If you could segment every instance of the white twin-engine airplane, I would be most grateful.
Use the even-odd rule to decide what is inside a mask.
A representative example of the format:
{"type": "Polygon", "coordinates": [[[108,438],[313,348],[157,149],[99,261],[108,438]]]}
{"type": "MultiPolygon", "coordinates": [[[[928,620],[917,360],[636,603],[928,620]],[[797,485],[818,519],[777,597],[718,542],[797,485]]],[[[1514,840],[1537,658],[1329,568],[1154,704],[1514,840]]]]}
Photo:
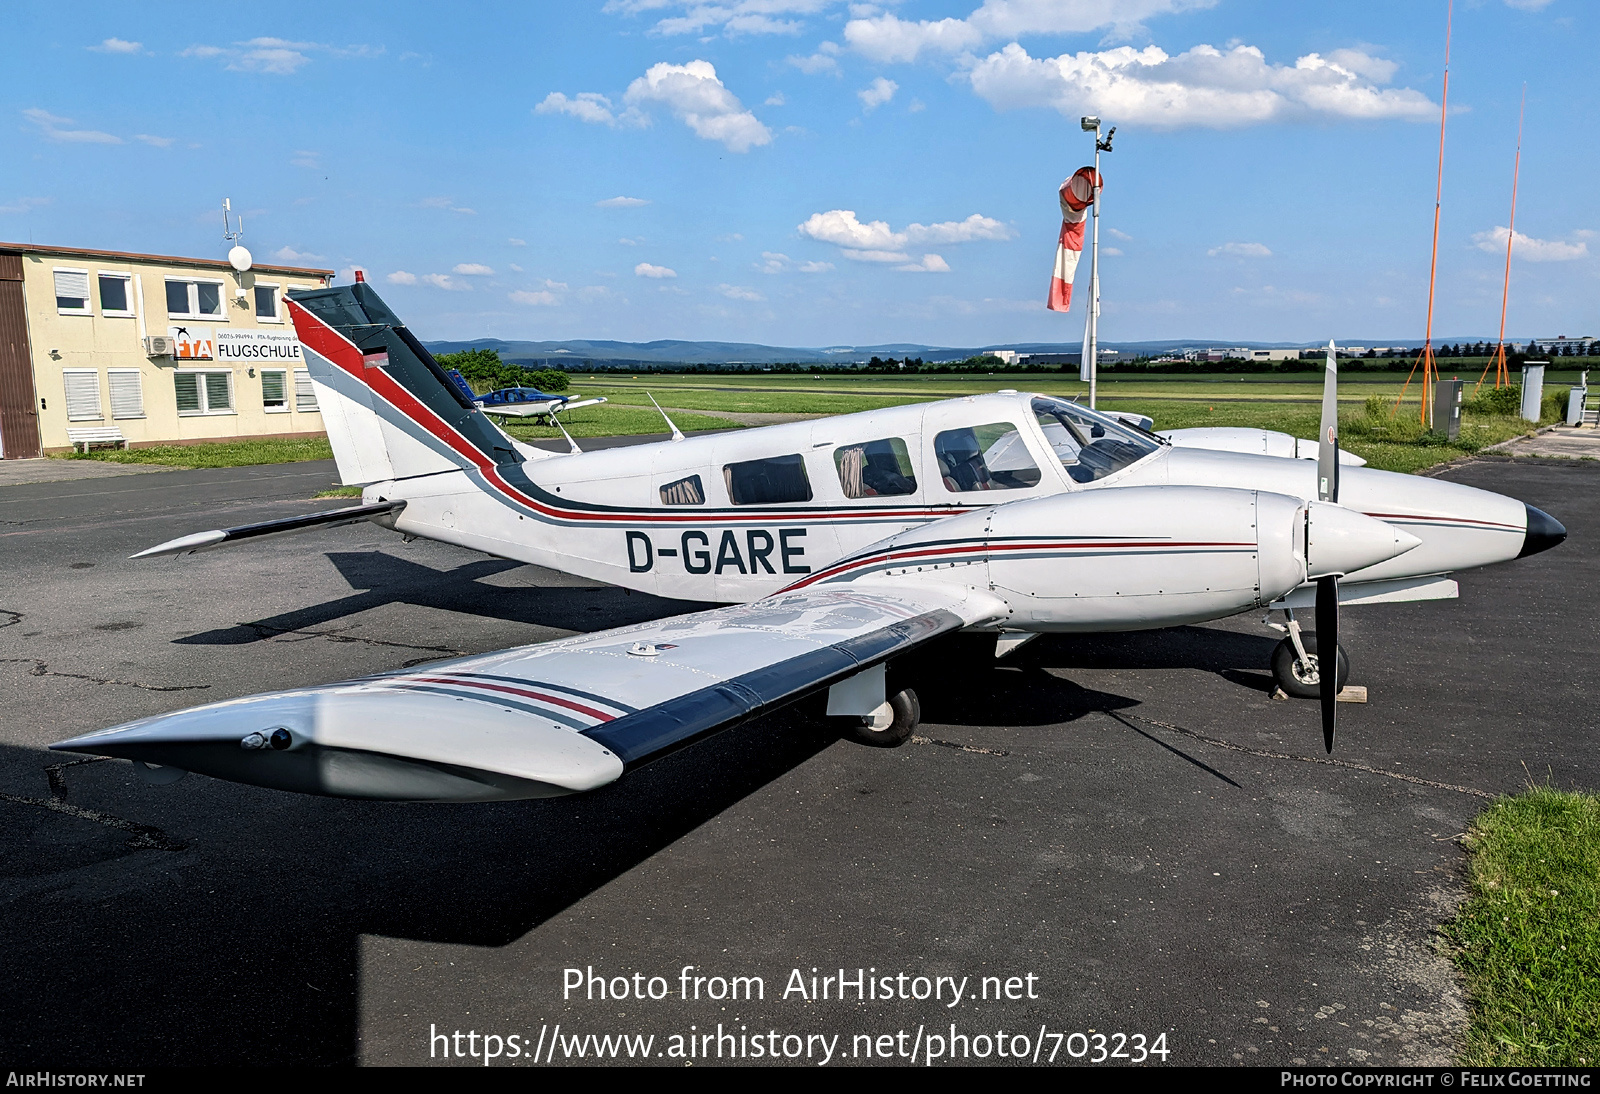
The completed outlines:
{"type": "Polygon", "coordinates": [[[550,796],[595,789],[647,761],[764,711],[826,689],[827,708],[858,740],[885,745],[906,741],[921,716],[915,694],[887,686],[886,663],[956,630],[995,632],[1000,656],[1039,633],[1123,631],[1198,623],[1261,607],[1285,611],[1287,636],[1274,659],[1281,683],[1322,699],[1325,740],[1331,751],[1337,672],[1319,673],[1314,636],[1300,630],[1293,610],[1315,602],[1323,649],[1336,649],[1337,605],[1455,596],[1449,571],[1517,558],[1558,544],[1566,531],[1549,516],[1510,498],[1444,481],[1338,465],[1331,351],[1319,462],[1175,446],[1113,418],[1053,397],[1006,392],[590,453],[554,454],[513,441],[468,401],[367,283],[291,294],[289,303],[343,481],[365,487],[361,506],[183,537],[134,556],[183,554],[265,535],[359,521],[666,597],[732,605],[659,621],[328,684],[225,701],[128,723],[51,747],[129,759],[154,782],[192,771],[262,786],[364,799],[471,801],[550,796]]]}

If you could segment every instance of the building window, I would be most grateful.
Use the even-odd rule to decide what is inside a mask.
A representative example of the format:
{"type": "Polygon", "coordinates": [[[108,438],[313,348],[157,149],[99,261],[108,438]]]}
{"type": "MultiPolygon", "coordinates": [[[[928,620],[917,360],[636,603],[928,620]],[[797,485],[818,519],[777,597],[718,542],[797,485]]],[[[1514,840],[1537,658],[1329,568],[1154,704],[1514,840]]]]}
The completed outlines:
{"type": "Polygon", "coordinates": [[[659,492],[662,503],[666,505],[695,505],[704,504],[705,499],[703,485],[699,475],[692,475],[661,486],[659,492]]]}
{"type": "Polygon", "coordinates": [[[835,450],[834,457],[843,493],[850,499],[914,494],[917,486],[907,447],[902,439],[891,438],[841,447],[835,450]]]}
{"type": "Polygon", "coordinates": [[[282,322],[279,314],[277,298],[279,286],[274,284],[267,284],[257,283],[254,287],[254,304],[255,316],[259,321],[268,322],[282,322]]]}
{"type": "Polygon", "coordinates": [[[223,282],[204,280],[182,280],[166,279],[167,312],[171,318],[204,318],[225,319],[222,303],[223,282]]]}
{"type": "Polygon", "coordinates": [[[812,494],[803,459],[797,454],[724,465],[725,482],[731,501],[736,505],[770,504],[811,501],[812,494]]]}
{"type": "Polygon", "coordinates": [[[309,371],[305,369],[295,369],[294,373],[295,395],[295,410],[299,412],[317,412],[319,408],[316,393],[309,375],[309,371]]]}
{"type": "Polygon", "coordinates": [[[97,370],[68,369],[63,371],[67,412],[68,419],[72,421],[99,420],[103,417],[100,398],[99,375],[97,370]]]}
{"type": "Polygon", "coordinates": [[[131,368],[115,368],[108,370],[111,410],[113,419],[138,419],[145,417],[142,398],[142,376],[140,370],[131,368]]]}
{"type": "Polygon", "coordinates": [[[128,275],[101,272],[98,277],[101,311],[103,315],[113,317],[128,317],[134,314],[131,305],[130,283],[132,278],[128,275]]]}
{"type": "Polygon", "coordinates": [[[262,383],[263,407],[268,412],[285,413],[289,411],[286,394],[287,386],[285,370],[262,370],[260,374],[262,383]]]}
{"type": "Polygon", "coordinates": [[[87,270],[57,268],[53,270],[56,301],[59,314],[72,314],[91,315],[89,284],[89,275],[87,270]]]}
{"type": "Polygon", "coordinates": [[[174,376],[177,409],[180,416],[233,413],[232,371],[196,371],[177,371],[174,376]]]}

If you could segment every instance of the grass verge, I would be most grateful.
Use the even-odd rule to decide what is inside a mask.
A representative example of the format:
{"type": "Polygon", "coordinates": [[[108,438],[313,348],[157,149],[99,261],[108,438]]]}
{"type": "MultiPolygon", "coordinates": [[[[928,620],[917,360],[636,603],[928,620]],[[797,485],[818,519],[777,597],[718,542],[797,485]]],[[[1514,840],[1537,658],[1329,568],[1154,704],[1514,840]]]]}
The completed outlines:
{"type": "Polygon", "coordinates": [[[1444,927],[1445,937],[1455,946],[1455,961],[1466,978],[1472,1014],[1461,1063],[1478,1067],[1593,1066],[1600,1057],[1600,882],[1600,798],[1536,785],[1519,795],[1499,799],[1475,820],[1465,839],[1471,855],[1469,900],[1455,919],[1444,927]]]}
{"type": "MultiPolygon", "coordinates": [[[[561,422],[574,438],[654,434],[669,432],[662,417],[647,401],[644,408],[611,403],[584,408],[560,415],[561,422]]],[[[508,434],[521,441],[561,439],[562,433],[552,426],[535,425],[528,419],[500,418],[496,420],[508,434]]],[[[736,421],[704,415],[677,413],[671,418],[683,431],[741,428],[736,421]]]]}
{"type": "Polygon", "coordinates": [[[183,445],[166,445],[123,450],[117,449],[92,449],[88,455],[80,453],[63,454],[57,458],[136,464],[152,464],[181,468],[214,468],[331,459],[333,455],[325,436],[287,439],[251,439],[183,445]]]}
{"type": "Polygon", "coordinates": [[[315,493],[312,497],[317,499],[328,498],[360,498],[363,494],[363,488],[359,486],[340,486],[315,493]]]}

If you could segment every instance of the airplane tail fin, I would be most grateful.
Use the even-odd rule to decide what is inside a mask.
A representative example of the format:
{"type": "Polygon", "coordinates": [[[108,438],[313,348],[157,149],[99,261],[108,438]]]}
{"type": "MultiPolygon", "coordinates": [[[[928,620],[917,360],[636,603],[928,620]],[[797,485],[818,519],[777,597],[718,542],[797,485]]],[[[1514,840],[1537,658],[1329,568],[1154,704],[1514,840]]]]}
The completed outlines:
{"type": "Polygon", "coordinates": [[[366,282],[288,293],[288,303],[343,484],[361,485],[457,470],[486,470],[494,466],[521,463],[525,459],[505,433],[488,420],[366,282]]]}

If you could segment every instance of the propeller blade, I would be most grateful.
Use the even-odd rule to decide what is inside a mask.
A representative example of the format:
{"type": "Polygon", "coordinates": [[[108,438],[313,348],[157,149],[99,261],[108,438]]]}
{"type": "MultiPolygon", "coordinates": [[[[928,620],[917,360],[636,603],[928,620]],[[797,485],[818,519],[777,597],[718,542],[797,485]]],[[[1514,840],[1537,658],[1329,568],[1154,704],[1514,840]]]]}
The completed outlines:
{"type": "Polygon", "coordinates": [[[1317,579],[1315,610],[1316,614],[1320,698],[1324,741],[1327,752],[1332,753],[1335,736],[1338,684],[1338,615],[1339,597],[1338,576],[1332,575],[1317,579]]]}
{"type": "Polygon", "coordinates": [[[1327,350],[1319,438],[1318,463],[1318,500],[1337,502],[1339,466],[1336,347],[1331,339],[1327,350]]]}

